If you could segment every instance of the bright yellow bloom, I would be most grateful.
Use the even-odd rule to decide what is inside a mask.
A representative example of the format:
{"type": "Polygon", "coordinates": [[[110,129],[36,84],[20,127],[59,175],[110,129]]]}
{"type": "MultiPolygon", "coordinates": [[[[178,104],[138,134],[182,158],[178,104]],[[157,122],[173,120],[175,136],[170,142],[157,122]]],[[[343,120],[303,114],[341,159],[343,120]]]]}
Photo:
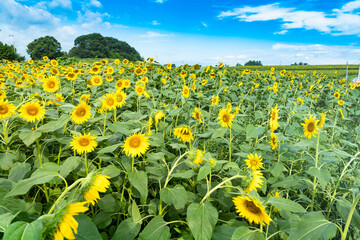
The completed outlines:
{"type": "Polygon", "coordinates": [[[263,164],[262,162],[262,158],[259,154],[259,157],[256,152],[254,156],[252,153],[251,153],[246,156],[249,158],[245,159],[245,162],[248,168],[252,169],[253,171],[261,168],[263,164]]]}
{"type": "Polygon", "coordinates": [[[272,220],[268,214],[266,213],[265,208],[262,204],[258,199],[251,198],[247,196],[238,196],[233,198],[233,201],[235,205],[236,211],[239,215],[240,216],[246,218],[250,223],[254,222],[256,224],[260,224],[262,225],[269,224],[272,220]]]}
{"type": "Polygon", "coordinates": [[[165,115],[162,111],[158,111],[155,115],[154,120],[155,118],[155,124],[159,124],[158,123],[161,119],[165,117],[165,115]]]}
{"type": "Polygon", "coordinates": [[[151,128],[153,123],[153,119],[150,117],[148,121],[148,127],[147,125],[148,130],[147,131],[147,135],[150,136],[152,135],[151,128]]]}
{"type": "Polygon", "coordinates": [[[342,109],[339,108],[338,110],[340,113],[343,120],[345,118],[343,114],[342,109]]]}
{"type": "Polygon", "coordinates": [[[123,149],[123,150],[127,156],[129,156],[134,157],[144,155],[148,148],[149,148],[149,144],[148,139],[149,138],[145,137],[145,134],[136,133],[126,138],[124,145],[122,145],[123,149]]]}
{"type": "Polygon", "coordinates": [[[277,147],[279,142],[276,135],[277,134],[271,133],[271,138],[270,142],[269,142],[272,148],[273,151],[276,147],[277,147]]]}
{"type": "Polygon", "coordinates": [[[28,102],[23,105],[20,109],[20,113],[19,115],[22,119],[27,121],[28,122],[34,122],[37,120],[39,121],[43,119],[45,115],[45,109],[43,106],[42,107],[38,101],[34,102],[28,102]]]}
{"type": "Polygon", "coordinates": [[[212,97],[211,104],[214,105],[218,105],[219,101],[219,96],[216,95],[212,97]]]}
{"type": "Polygon", "coordinates": [[[5,101],[1,100],[0,101],[0,120],[11,116],[16,114],[16,108],[12,103],[8,103],[8,100],[5,101]]]}
{"type": "Polygon", "coordinates": [[[90,106],[84,102],[80,102],[80,104],[76,106],[74,110],[71,115],[71,120],[76,124],[81,124],[87,122],[91,117],[91,106],[90,106]]]}
{"type": "Polygon", "coordinates": [[[54,76],[50,76],[50,77],[44,80],[43,87],[44,91],[51,93],[56,92],[58,89],[59,91],[59,85],[60,83],[58,78],[54,76]]]}
{"type": "Polygon", "coordinates": [[[92,87],[93,86],[101,86],[103,83],[102,77],[100,75],[96,75],[94,76],[90,79],[92,87]]]}
{"type": "Polygon", "coordinates": [[[221,121],[217,122],[222,125],[220,126],[224,128],[226,127],[230,127],[231,129],[233,119],[235,118],[235,114],[231,114],[230,110],[225,108],[220,110],[219,115],[217,119],[221,121]]]}
{"type": "Polygon", "coordinates": [[[87,202],[91,203],[93,206],[100,198],[98,191],[99,192],[105,193],[107,189],[110,185],[110,181],[108,180],[111,177],[103,175],[100,174],[95,176],[92,183],[90,188],[84,194],[84,198],[85,198],[87,202]]]}
{"type": "Polygon", "coordinates": [[[244,192],[249,193],[254,190],[255,191],[257,191],[257,188],[261,188],[261,187],[263,184],[263,179],[262,181],[263,176],[262,172],[260,170],[256,170],[251,172],[247,187],[244,190],[244,192]]]}
{"type": "Polygon", "coordinates": [[[102,100],[102,104],[106,110],[115,110],[117,105],[116,99],[115,98],[115,94],[113,93],[109,93],[105,95],[104,100],[102,100]]]}
{"type": "Polygon", "coordinates": [[[174,129],[174,134],[177,138],[181,139],[181,141],[185,142],[189,142],[194,139],[190,128],[186,126],[182,126],[174,129]]]}
{"type": "Polygon", "coordinates": [[[338,103],[339,105],[343,105],[344,103],[344,101],[343,100],[339,100],[338,103]]]}
{"type": "Polygon", "coordinates": [[[306,117],[305,119],[305,123],[300,124],[304,127],[304,136],[309,138],[309,139],[319,133],[316,131],[319,130],[318,124],[319,120],[315,120],[315,117],[311,116],[307,119],[306,117]]]}
{"type": "Polygon", "coordinates": [[[192,113],[192,116],[198,121],[196,122],[202,123],[203,123],[203,122],[201,118],[201,112],[200,111],[197,107],[193,110],[196,111],[192,113]]]}
{"type": "Polygon", "coordinates": [[[196,151],[196,156],[194,160],[193,159],[193,163],[197,164],[199,167],[204,161],[204,155],[205,151],[202,151],[198,149],[196,151]]]}
{"type": "Polygon", "coordinates": [[[97,142],[95,141],[96,137],[97,136],[90,135],[90,133],[86,134],[83,135],[81,134],[74,136],[72,142],[70,142],[70,146],[72,146],[72,149],[78,153],[79,154],[92,152],[95,148],[97,146],[97,142]]]}
{"type": "Polygon", "coordinates": [[[321,116],[320,121],[318,125],[320,129],[322,128],[324,123],[325,123],[326,117],[326,113],[324,112],[320,114],[322,115],[321,116]]]}
{"type": "Polygon", "coordinates": [[[140,84],[135,87],[135,91],[137,95],[143,95],[145,91],[145,86],[140,84]]]}
{"type": "Polygon", "coordinates": [[[190,91],[188,87],[186,86],[184,86],[182,91],[182,95],[184,98],[188,98],[190,94],[190,91]]]}
{"type": "Polygon", "coordinates": [[[280,109],[277,109],[277,105],[271,110],[270,123],[270,131],[273,132],[280,126],[278,122],[279,117],[278,113],[280,109]]]}
{"type": "Polygon", "coordinates": [[[117,106],[117,107],[121,107],[125,104],[127,96],[127,94],[125,92],[121,91],[117,91],[115,94],[115,99],[117,106]]]}

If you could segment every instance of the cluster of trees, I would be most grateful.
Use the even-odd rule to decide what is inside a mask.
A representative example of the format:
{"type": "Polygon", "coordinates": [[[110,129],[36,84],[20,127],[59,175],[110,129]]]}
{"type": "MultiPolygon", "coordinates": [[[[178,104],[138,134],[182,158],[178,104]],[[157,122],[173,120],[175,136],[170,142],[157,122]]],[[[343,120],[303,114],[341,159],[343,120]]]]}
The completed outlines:
{"type": "Polygon", "coordinates": [[[243,65],[245,66],[262,66],[262,65],[261,61],[255,60],[250,60],[243,65]]]}
{"type": "MultiPolygon", "coordinates": [[[[53,36],[47,36],[36,39],[27,45],[27,52],[33,60],[37,60],[42,59],[43,56],[47,56],[51,59],[55,59],[59,57],[95,58],[118,58],[120,59],[125,58],[131,61],[140,61],[142,58],[135,48],[132,47],[127,43],[111,37],[104,37],[98,33],[94,33],[92,34],[84,35],[77,37],[74,41],[74,47],[67,53],[61,51],[61,45],[53,36]]],[[[17,60],[17,61],[24,60],[24,58],[17,54],[15,48],[5,44],[4,46],[0,41],[0,59],[17,60]]]]}
{"type": "Polygon", "coordinates": [[[304,63],[302,62],[296,63],[296,62],[293,64],[290,65],[308,65],[308,63],[304,63]]]}

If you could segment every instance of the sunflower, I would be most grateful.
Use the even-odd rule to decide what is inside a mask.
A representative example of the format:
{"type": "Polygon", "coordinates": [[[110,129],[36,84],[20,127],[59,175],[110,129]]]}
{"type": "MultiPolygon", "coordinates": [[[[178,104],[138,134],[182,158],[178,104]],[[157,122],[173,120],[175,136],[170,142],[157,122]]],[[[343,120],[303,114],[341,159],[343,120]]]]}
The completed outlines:
{"type": "Polygon", "coordinates": [[[196,111],[192,113],[192,115],[199,123],[203,123],[202,119],[201,118],[201,112],[200,111],[197,107],[193,110],[196,111]]]}
{"type": "Polygon", "coordinates": [[[169,62],[166,66],[167,69],[170,70],[171,70],[172,64],[170,63],[169,62]]]}
{"type": "Polygon", "coordinates": [[[184,98],[188,98],[190,94],[190,92],[189,88],[190,87],[184,86],[182,90],[182,95],[184,98]]]}
{"type": "Polygon", "coordinates": [[[145,153],[149,147],[148,139],[149,138],[145,137],[145,134],[136,133],[126,138],[124,145],[121,146],[124,148],[123,150],[127,156],[130,156],[131,154],[131,157],[140,156],[144,154],[146,154],[145,153]]]}
{"type": "Polygon", "coordinates": [[[216,95],[212,97],[211,104],[214,105],[218,105],[219,101],[219,96],[216,95]]]}
{"type": "Polygon", "coordinates": [[[253,155],[251,152],[248,156],[247,154],[247,160],[246,158],[245,162],[248,168],[251,168],[253,171],[261,168],[263,164],[262,161],[262,157],[257,155],[258,154],[253,155]]]}
{"type": "Polygon", "coordinates": [[[88,94],[83,94],[82,96],[81,94],[80,101],[81,102],[85,102],[87,105],[89,103],[90,97],[92,95],[88,94]]]}
{"type": "Polygon", "coordinates": [[[115,94],[113,93],[109,93],[105,95],[104,100],[102,100],[102,105],[104,106],[106,110],[115,110],[117,105],[117,103],[115,98],[115,94]]]}
{"type": "Polygon", "coordinates": [[[101,70],[102,69],[98,66],[93,66],[89,72],[89,73],[94,74],[99,74],[101,70]]]}
{"type": "Polygon", "coordinates": [[[55,105],[61,105],[62,102],[63,104],[65,100],[62,94],[55,94],[55,100],[54,101],[55,105]]]}
{"type": "Polygon", "coordinates": [[[325,123],[326,117],[326,113],[324,112],[322,113],[321,114],[320,121],[318,125],[319,127],[320,130],[322,128],[324,123],[325,123]]]}
{"type": "Polygon", "coordinates": [[[146,132],[147,136],[151,136],[152,135],[151,128],[153,123],[153,119],[150,117],[148,121],[147,130],[147,134],[146,132]]]}
{"type": "Polygon", "coordinates": [[[78,153],[79,154],[92,152],[95,148],[97,146],[97,142],[95,141],[96,137],[97,136],[90,135],[90,133],[86,134],[83,135],[81,134],[74,136],[72,142],[70,142],[70,146],[72,146],[72,149],[78,153]]]}
{"type": "Polygon", "coordinates": [[[124,92],[122,91],[118,91],[115,93],[115,97],[116,105],[117,107],[121,107],[125,104],[127,96],[128,95],[124,92]]]}
{"type": "Polygon", "coordinates": [[[277,109],[277,105],[271,110],[270,123],[270,131],[273,132],[281,125],[278,124],[278,120],[279,118],[278,113],[280,109],[277,109]]]}
{"type": "Polygon", "coordinates": [[[340,113],[343,120],[345,118],[343,114],[342,109],[339,108],[338,110],[340,113]]]}
{"type": "Polygon", "coordinates": [[[116,83],[115,88],[119,90],[121,90],[126,87],[124,85],[124,80],[123,79],[119,79],[116,83]]]}
{"type": "Polygon", "coordinates": [[[140,84],[141,85],[137,85],[135,88],[135,91],[138,96],[139,94],[139,96],[144,94],[145,90],[145,86],[140,84]]]}
{"type": "Polygon", "coordinates": [[[190,128],[186,126],[182,126],[174,129],[174,134],[177,138],[181,139],[181,141],[185,142],[189,142],[194,139],[190,128]]]}
{"type": "Polygon", "coordinates": [[[307,119],[305,117],[305,123],[300,124],[304,127],[304,136],[309,138],[309,139],[319,133],[316,131],[319,130],[318,124],[319,120],[315,120],[315,117],[311,116],[307,119]]]}
{"type": "Polygon", "coordinates": [[[37,120],[39,121],[43,119],[45,115],[45,109],[43,106],[42,107],[38,101],[34,102],[28,102],[23,105],[20,109],[20,113],[19,115],[22,119],[27,121],[28,122],[34,122],[37,120]]]}
{"type": "Polygon", "coordinates": [[[5,101],[1,100],[0,101],[0,120],[11,116],[16,114],[16,108],[12,103],[8,103],[8,100],[5,101]]]}
{"type": "Polygon", "coordinates": [[[335,92],[334,94],[334,98],[337,99],[339,99],[340,95],[340,93],[339,92],[335,92]]]}
{"type": "Polygon", "coordinates": [[[221,124],[221,127],[225,128],[226,127],[230,127],[231,129],[233,119],[235,118],[235,114],[231,114],[230,110],[225,108],[220,110],[219,115],[217,119],[221,120],[217,123],[221,124]]]}
{"type": "Polygon", "coordinates": [[[300,105],[300,106],[304,106],[303,105],[304,102],[302,98],[298,97],[297,100],[298,103],[299,101],[300,105]]]}
{"type": "Polygon", "coordinates": [[[204,155],[205,151],[202,151],[198,149],[196,151],[196,155],[194,161],[193,159],[193,163],[197,164],[199,167],[204,161],[204,155]]]}
{"type": "Polygon", "coordinates": [[[277,147],[279,142],[276,135],[277,134],[271,133],[271,138],[270,142],[269,142],[272,148],[273,151],[276,147],[277,147]]]}
{"type": "Polygon", "coordinates": [[[129,61],[128,59],[124,59],[122,62],[122,64],[126,65],[130,62],[129,61]]]}
{"type": "Polygon", "coordinates": [[[143,70],[140,68],[136,68],[134,72],[135,72],[135,74],[139,76],[143,74],[143,70]]]}
{"type": "Polygon", "coordinates": [[[262,181],[263,176],[262,172],[259,170],[254,170],[256,171],[251,171],[250,175],[248,179],[246,189],[245,187],[244,192],[249,193],[254,190],[255,191],[257,191],[257,188],[261,188],[261,187],[263,184],[263,179],[262,181]]]}
{"type": "Polygon", "coordinates": [[[343,100],[339,100],[338,103],[339,105],[343,105],[344,103],[344,101],[343,100]]]}
{"type": "Polygon", "coordinates": [[[0,100],[2,100],[6,98],[6,92],[5,91],[0,89],[0,100]]]}
{"type": "Polygon", "coordinates": [[[259,200],[254,198],[251,198],[247,196],[238,196],[233,198],[233,201],[235,205],[236,211],[239,215],[240,216],[246,218],[250,223],[254,222],[256,224],[260,224],[262,225],[269,224],[272,220],[268,214],[266,213],[265,208],[259,200]]]}
{"type": "Polygon", "coordinates": [[[94,206],[96,202],[100,199],[99,192],[105,193],[107,189],[110,185],[110,181],[108,180],[111,177],[104,175],[99,174],[94,177],[92,177],[92,182],[90,188],[84,193],[84,197],[86,201],[90,203],[94,206]]]}
{"type": "Polygon", "coordinates": [[[54,76],[50,76],[50,77],[44,80],[43,87],[44,91],[51,93],[52,93],[58,90],[59,88],[59,82],[58,78],[54,76]]]}
{"type": "Polygon", "coordinates": [[[80,214],[78,213],[83,213],[88,210],[88,207],[83,206],[88,202],[78,202],[70,205],[66,208],[61,218],[61,222],[60,223],[56,228],[55,232],[54,233],[54,240],[63,240],[64,238],[71,239],[75,239],[74,233],[77,234],[78,223],[73,216],[80,214]]]}
{"type": "Polygon", "coordinates": [[[54,67],[58,66],[58,64],[57,60],[54,59],[53,58],[50,62],[53,67],[54,65],[54,67]]]}
{"type": "Polygon", "coordinates": [[[165,117],[165,114],[161,111],[159,111],[155,114],[154,118],[155,120],[155,124],[158,124],[161,119],[165,117]]]}
{"type": "Polygon", "coordinates": [[[71,120],[76,124],[81,124],[88,121],[91,117],[91,106],[90,106],[84,101],[83,101],[78,105],[77,105],[71,115],[71,120]]]}
{"type": "Polygon", "coordinates": [[[66,74],[66,78],[67,80],[76,81],[77,77],[77,74],[73,72],[70,72],[66,74]]]}
{"type": "Polygon", "coordinates": [[[90,79],[90,81],[92,86],[101,86],[103,83],[103,81],[101,77],[102,76],[96,75],[94,76],[90,79]]]}

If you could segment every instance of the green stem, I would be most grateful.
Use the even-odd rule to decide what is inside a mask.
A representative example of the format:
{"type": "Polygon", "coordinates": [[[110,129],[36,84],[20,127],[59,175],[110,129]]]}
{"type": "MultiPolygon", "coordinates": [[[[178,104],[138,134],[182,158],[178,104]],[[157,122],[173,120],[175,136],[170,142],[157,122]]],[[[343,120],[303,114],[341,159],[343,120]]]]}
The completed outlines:
{"type": "Polygon", "coordinates": [[[105,136],[106,126],[106,125],[107,111],[106,113],[105,111],[104,121],[103,132],[102,136],[105,136]]]}
{"type": "Polygon", "coordinates": [[[237,178],[241,178],[244,177],[240,175],[236,175],[232,177],[227,179],[220,183],[208,192],[207,193],[203,198],[200,203],[201,204],[216,190],[221,187],[222,187],[222,185],[229,181],[230,181],[237,178]]]}
{"type": "Polygon", "coordinates": [[[39,139],[36,139],[36,143],[37,147],[38,157],[40,166],[42,166],[41,151],[41,147],[39,143],[39,139]]]}
{"type": "Polygon", "coordinates": [[[232,149],[231,149],[232,135],[231,126],[229,129],[230,134],[229,145],[229,162],[231,162],[231,155],[232,149]]]}
{"type": "Polygon", "coordinates": [[[86,177],[88,174],[88,166],[87,159],[87,155],[85,152],[84,159],[86,171],[86,177]]]}
{"type": "MultiPolygon", "coordinates": [[[[316,195],[316,186],[317,180],[316,176],[314,177],[313,186],[312,198],[311,207],[311,211],[313,211],[315,195],[316,195]]],[[[315,168],[317,168],[318,162],[319,148],[319,144],[320,134],[319,132],[316,146],[315,166],[315,168]]]]}
{"type": "Polygon", "coordinates": [[[355,210],[358,203],[360,199],[360,193],[359,193],[356,198],[350,210],[344,229],[341,240],[345,240],[346,238],[350,223],[355,210]]]}
{"type": "Polygon", "coordinates": [[[165,181],[164,187],[162,188],[166,188],[167,185],[170,180],[170,177],[172,173],[174,170],[178,165],[177,163],[187,154],[190,152],[186,152],[180,156],[176,161],[173,166],[170,170],[165,181]]]}
{"type": "Polygon", "coordinates": [[[134,172],[134,156],[132,156],[132,172],[134,172]]]}
{"type": "Polygon", "coordinates": [[[53,211],[55,207],[65,195],[68,192],[73,188],[80,182],[84,179],[83,178],[76,180],[74,183],[65,189],[55,202],[49,211],[48,214],[51,214],[53,211]]]}
{"type": "Polygon", "coordinates": [[[7,150],[11,150],[10,149],[8,145],[8,132],[7,130],[8,120],[4,120],[3,123],[3,131],[4,139],[7,150]]]}

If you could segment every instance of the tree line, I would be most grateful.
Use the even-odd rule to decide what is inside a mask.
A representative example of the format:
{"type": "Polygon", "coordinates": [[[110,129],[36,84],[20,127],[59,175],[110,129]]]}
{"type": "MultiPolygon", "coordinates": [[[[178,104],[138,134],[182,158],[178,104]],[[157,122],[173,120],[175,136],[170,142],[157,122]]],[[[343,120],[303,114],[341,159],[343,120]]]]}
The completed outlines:
{"type": "MultiPolygon", "coordinates": [[[[55,59],[59,57],[95,58],[118,58],[120,59],[125,58],[131,61],[140,61],[142,58],[138,51],[125,42],[112,37],[105,37],[98,33],[94,33],[85,35],[77,37],[74,41],[74,47],[68,52],[61,51],[61,45],[54,37],[50,36],[41,37],[32,41],[32,42],[27,45],[27,52],[33,60],[37,60],[42,59],[43,56],[47,56],[51,59],[55,59]]],[[[4,44],[0,42],[0,59],[3,59],[19,61],[26,59],[17,53],[15,48],[11,45],[4,44]]]]}

